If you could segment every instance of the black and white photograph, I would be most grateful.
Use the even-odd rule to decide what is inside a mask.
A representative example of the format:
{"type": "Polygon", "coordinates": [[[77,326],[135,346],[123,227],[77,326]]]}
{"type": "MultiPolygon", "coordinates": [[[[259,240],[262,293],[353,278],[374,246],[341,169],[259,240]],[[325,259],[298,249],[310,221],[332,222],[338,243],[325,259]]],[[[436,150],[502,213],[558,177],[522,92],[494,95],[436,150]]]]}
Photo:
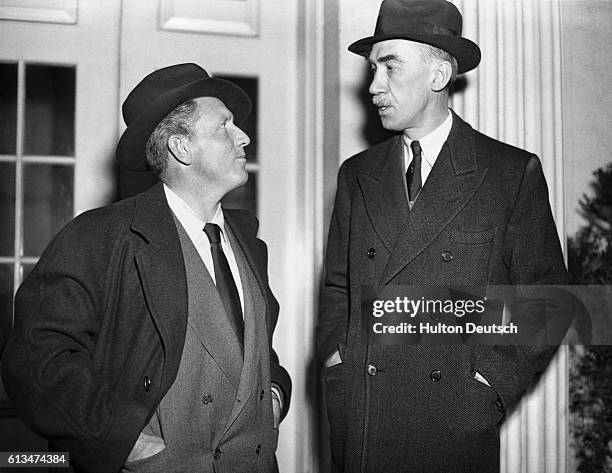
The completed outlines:
{"type": "Polygon", "coordinates": [[[104,0],[0,0],[0,472],[196,473],[612,473],[612,153],[607,142],[612,124],[611,0],[104,0]]]}

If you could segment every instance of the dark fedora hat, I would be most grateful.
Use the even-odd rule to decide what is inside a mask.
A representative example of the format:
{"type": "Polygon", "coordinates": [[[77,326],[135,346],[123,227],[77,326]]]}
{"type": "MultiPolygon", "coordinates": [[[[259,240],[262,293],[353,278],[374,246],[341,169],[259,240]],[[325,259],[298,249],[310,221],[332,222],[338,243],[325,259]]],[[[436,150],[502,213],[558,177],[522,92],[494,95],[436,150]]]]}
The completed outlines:
{"type": "Polygon", "coordinates": [[[145,153],[146,143],[158,123],[175,108],[188,100],[200,97],[215,97],[222,101],[234,116],[234,120],[238,123],[247,118],[251,110],[251,102],[247,94],[239,87],[228,81],[211,77],[204,69],[194,63],[186,63],[166,67],[155,71],[145,77],[130,93],[124,102],[122,108],[123,117],[127,127],[119,141],[116,152],[117,162],[126,169],[137,171],[147,171],[145,153]]]}
{"type": "Polygon", "coordinates": [[[481,53],[479,47],[468,39],[461,37],[462,29],[462,17],[457,8],[447,0],[384,0],[381,5],[374,34],[353,43],[347,48],[352,52],[367,57],[373,44],[382,41],[393,39],[404,39],[432,45],[447,52],[456,58],[458,65],[458,73],[464,73],[474,68],[480,63],[481,53]]]}

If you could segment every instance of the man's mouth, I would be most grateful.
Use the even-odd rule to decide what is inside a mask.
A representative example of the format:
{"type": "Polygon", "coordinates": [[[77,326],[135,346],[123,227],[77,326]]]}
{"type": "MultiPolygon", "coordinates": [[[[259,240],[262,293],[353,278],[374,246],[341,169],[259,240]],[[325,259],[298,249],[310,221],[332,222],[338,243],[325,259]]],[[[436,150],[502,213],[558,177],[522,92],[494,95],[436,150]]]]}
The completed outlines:
{"type": "Polygon", "coordinates": [[[391,106],[383,101],[381,100],[373,100],[374,107],[375,105],[381,114],[386,112],[390,110],[391,106]]]}

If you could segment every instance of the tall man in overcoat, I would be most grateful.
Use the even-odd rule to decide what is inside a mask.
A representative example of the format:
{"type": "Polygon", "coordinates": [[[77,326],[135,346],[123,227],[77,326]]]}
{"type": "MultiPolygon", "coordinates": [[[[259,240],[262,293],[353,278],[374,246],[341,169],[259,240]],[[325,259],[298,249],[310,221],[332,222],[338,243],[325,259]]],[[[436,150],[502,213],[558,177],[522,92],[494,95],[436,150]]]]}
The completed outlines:
{"type": "Polygon", "coordinates": [[[383,0],[374,35],[351,44],[349,51],[366,57],[373,76],[369,90],[384,127],[399,134],[352,157],[341,165],[327,248],[326,275],[318,333],[318,351],[324,366],[327,410],[331,429],[332,459],[337,472],[487,473],[499,471],[499,428],[506,413],[520,398],[532,380],[545,369],[554,351],[554,346],[476,345],[371,344],[362,334],[362,290],[369,286],[379,293],[392,286],[469,287],[496,285],[566,284],[566,271],[548,200],[547,186],[537,156],[480,134],[448,108],[449,86],[456,74],[474,69],[480,61],[479,46],[461,36],[462,18],[455,6],[444,0],[383,0]]]}
{"type": "Polygon", "coordinates": [[[250,113],[251,103],[245,92],[229,82],[210,77],[205,70],[194,64],[179,64],[152,72],[135,87],[122,106],[127,127],[116,150],[119,164],[133,170],[153,169],[161,181],[144,193],[109,206],[84,213],[72,221],[55,237],[17,293],[14,330],[3,358],[2,375],[9,395],[25,424],[49,440],[54,450],[67,451],[76,472],[277,472],[275,456],[280,418],[287,413],[292,386],[271,345],[279,307],[268,285],[266,245],[256,237],[259,222],[247,211],[223,209],[219,202],[226,193],[244,184],[248,177],[244,149],[250,138],[236,125],[250,113]]]}

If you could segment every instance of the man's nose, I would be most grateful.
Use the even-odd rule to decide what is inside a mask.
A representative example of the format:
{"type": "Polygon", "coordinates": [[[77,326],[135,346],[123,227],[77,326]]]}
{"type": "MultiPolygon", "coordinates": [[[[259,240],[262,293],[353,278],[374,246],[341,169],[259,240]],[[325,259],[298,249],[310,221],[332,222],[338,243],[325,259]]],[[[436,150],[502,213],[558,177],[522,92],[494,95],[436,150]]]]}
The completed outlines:
{"type": "Polygon", "coordinates": [[[236,126],[235,128],[236,132],[234,140],[236,146],[239,147],[245,147],[249,145],[250,143],[250,139],[247,134],[238,127],[236,126]]]}
{"type": "Polygon", "coordinates": [[[373,73],[372,80],[369,87],[369,93],[372,95],[377,95],[377,94],[385,91],[384,81],[382,75],[382,71],[379,69],[373,73]]]}

